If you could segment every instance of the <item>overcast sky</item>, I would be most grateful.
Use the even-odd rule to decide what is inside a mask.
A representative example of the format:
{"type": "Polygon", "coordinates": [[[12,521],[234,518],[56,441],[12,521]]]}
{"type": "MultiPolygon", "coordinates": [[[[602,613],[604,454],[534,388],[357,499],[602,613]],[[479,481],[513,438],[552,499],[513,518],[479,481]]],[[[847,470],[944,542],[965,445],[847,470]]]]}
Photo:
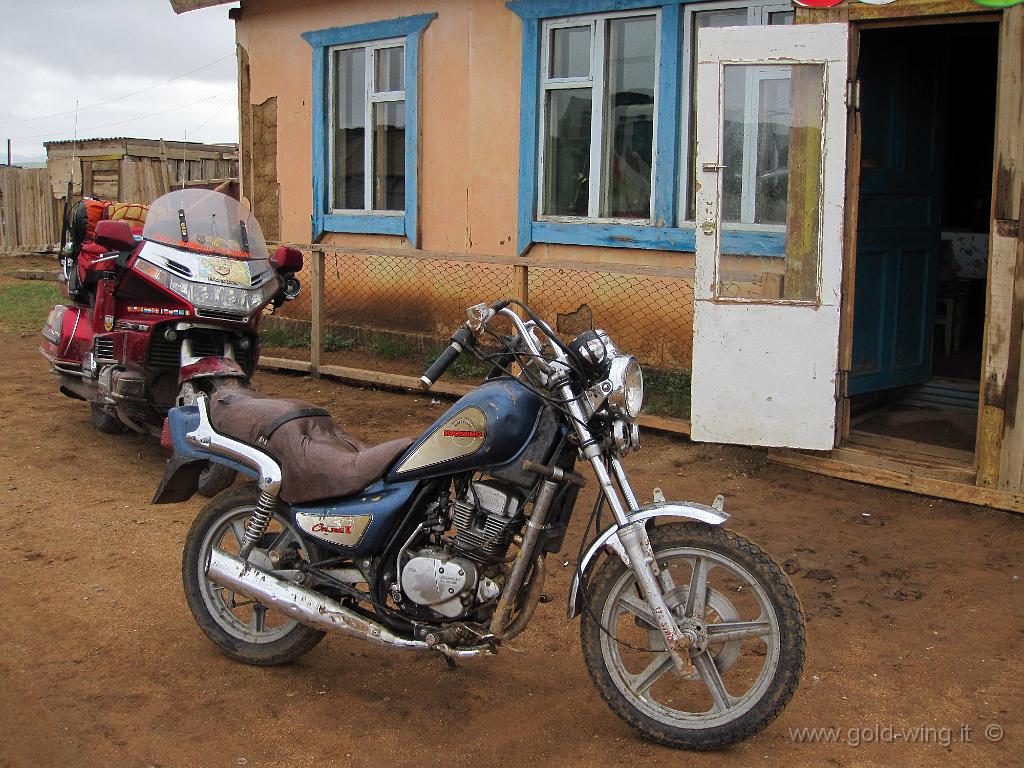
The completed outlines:
{"type": "Polygon", "coordinates": [[[12,138],[14,163],[45,160],[44,141],[74,138],[76,98],[79,102],[78,138],[122,136],[181,140],[187,130],[189,141],[230,142],[238,141],[234,26],[227,16],[230,4],[176,15],[166,0],[27,0],[0,0],[0,163],[6,162],[6,138],[12,138]]]}

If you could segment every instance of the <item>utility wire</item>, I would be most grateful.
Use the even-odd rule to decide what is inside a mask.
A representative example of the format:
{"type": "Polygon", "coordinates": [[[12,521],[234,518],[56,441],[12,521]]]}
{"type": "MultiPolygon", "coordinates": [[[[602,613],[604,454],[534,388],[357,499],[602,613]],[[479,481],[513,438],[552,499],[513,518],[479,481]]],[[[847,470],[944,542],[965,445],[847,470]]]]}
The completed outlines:
{"type": "MultiPolygon", "coordinates": [[[[207,68],[235,56],[235,52],[171,78],[105,101],[81,107],[77,111],[83,111],[111,104],[154,89],[170,83],[207,68]]],[[[28,118],[8,119],[0,119],[0,124],[9,124],[29,122],[74,114],[77,110],[68,110],[66,111],[28,118]]],[[[29,138],[27,137],[13,137],[17,138],[29,138]]]]}
{"type": "MultiPolygon", "coordinates": [[[[156,112],[146,114],[123,120],[85,128],[77,129],[81,133],[93,133],[94,131],[137,121],[165,114],[180,109],[210,101],[228,94],[233,94],[235,90],[227,90],[205,98],[156,112]]],[[[10,137],[12,139],[25,139],[44,138],[65,135],[69,132],[50,132],[33,135],[26,135],[10,137]]]]}

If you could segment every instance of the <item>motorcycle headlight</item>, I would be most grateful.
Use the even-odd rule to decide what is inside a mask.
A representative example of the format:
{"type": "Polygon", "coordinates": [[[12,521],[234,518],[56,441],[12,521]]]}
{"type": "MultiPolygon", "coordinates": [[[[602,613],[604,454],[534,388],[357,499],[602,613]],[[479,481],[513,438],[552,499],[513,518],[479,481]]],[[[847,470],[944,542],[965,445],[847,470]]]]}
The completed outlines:
{"type": "Polygon", "coordinates": [[[634,419],[639,415],[643,402],[643,378],[640,366],[636,359],[632,356],[623,355],[613,358],[610,365],[608,379],[612,388],[607,398],[607,402],[611,411],[618,416],[629,419],[634,419]]]}
{"type": "Polygon", "coordinates": [[[259,289],[249,289],[233,286],[194,282],[172,274],[163,268],[139,258],[134,265],[136,269],[201,309],[235,310],[239,312],[250,313],[273,297],[279,289],[279,283],[276,277],[259,289]]]}

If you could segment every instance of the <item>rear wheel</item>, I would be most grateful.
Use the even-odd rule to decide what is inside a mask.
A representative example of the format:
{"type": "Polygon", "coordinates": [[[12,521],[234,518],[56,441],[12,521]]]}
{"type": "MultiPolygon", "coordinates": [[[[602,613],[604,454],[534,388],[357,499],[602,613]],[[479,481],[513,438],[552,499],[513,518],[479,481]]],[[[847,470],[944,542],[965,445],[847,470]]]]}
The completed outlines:
{"type": "MultiPolygon", "coordinates": [[[[267,609],[246,597],[234,593],[207,578],[205,567],[214,546],[238,557],[246,522],[255,510],[259,492],[254,485],[246,484],[220,494],[203,509],[194,521],[186,538],[182,562],[182,578],[187,603],[198,625],[220,651],[231,658],[251,665],[277,665],[291,662],[312,649],[323,637],[324,633],[302,625],[287,616],[267,609]]],[[[249,562],[284,579],[288,579],[297,559],[308,561],[317,556],[312,544],[305,543],[289,520],[279,512],[275,512],[266,532],[247,558],[249,562]],[[286,569],[274,569],[274,562],[281,563],[286,569]]]]}
{"type": "Polygon", "coordinates": [[[665,641],[632,573],[617,557],[606,560],[590,583],[580,629],[585,665],[601,695],[618,716],[649,739],[673,747],[704,750],[721,748],[762,731],[785,707],[798,685],[804,661],[805,633],[802,611],[789,580],[778,566],[753,543],[728,530],[700,524],[676,523],[655,527],[650,534],[652,548],[669,584],[664,597],[681,628],[691,630],[698,639],[689,653],[690,670],[677,671],[667,651],[665,641]]]}

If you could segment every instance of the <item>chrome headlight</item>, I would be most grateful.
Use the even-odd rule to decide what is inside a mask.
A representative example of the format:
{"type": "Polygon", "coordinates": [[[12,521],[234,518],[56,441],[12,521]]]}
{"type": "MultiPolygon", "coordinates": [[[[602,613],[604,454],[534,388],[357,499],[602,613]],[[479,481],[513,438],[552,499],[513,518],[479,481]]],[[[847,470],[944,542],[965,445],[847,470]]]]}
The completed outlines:
{"type": "Polygon", "coordinates": [[[633,356],[621,355],[612,359],[608,375],[608,381],[611,385],[611,391],[608,395],[607,402],[610,409],[615,415],[629,419],[635,419],[639,415],[643,402],[643,378],[641,369],[639,364],[633,356]]]}

